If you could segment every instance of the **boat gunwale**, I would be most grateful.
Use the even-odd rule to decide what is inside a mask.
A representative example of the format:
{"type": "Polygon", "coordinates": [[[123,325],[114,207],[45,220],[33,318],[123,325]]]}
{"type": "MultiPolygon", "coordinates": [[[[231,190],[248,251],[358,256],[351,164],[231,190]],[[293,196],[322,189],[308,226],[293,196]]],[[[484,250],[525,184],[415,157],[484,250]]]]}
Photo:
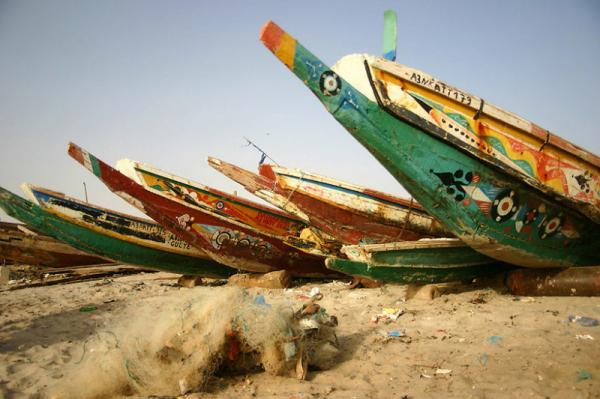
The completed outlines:
{"type": "Polygon", "coordinates": [[[63,193],[49,189],[34,184],[26,183],[21,184],[21,188],[25,194],[33,203],[42,208],[44,208],[35,197],[32,193],[28,192],[29,189],[33,190],[43,192],[52,196],[58,197],[87,207],[96,209],[109,214],[127,219],[131,219],[136,221],[153,225],[161,226],[151,219],[136,216],[109,209],[71,197],[63,193]]]}
{"type": "MultiPolygon", "coordinates": [[[[41,205],[39,203],[34,203],[43,211],[67,222],[78,226],[102,235],[127,242],[131,244],[156,250],[168,253],[176,254],[205,260],[209,258],[206,252],[190,244],[158,223],[151,220],[147,223],[173,235],[175,237],[190,246],[191,253],[178,247],[169,246],[166,242],[161,243],[110,230],[99,226],[92,226],[86,222],[68,215],[63,212],[41,205]]],[[[62,195],[63,199],[70,201],[69,196],[62,195]]],[[[37,191],[48,191],[52,193],[52,190],[41,189],[37,191]]],[[[77,203],[82,201],[73,201],[77,203]]],[[[25,193],[29,196],[29,193],[25,193]]]]}
{"type": "MultiPolygon", "coordinates": [[[[305,224],[302,220],[295,218],[288,214],[275,208],[268,207],[258,203],[248,200],[242,198],[202,184],[161,170],[148,164],[128,159],[122,159],[117,162],[127,161],[131,162],[134,170],[141,173],[147,173],[156,178],[166,178],[177,182],[189,188],[210,194],[220,199],[228,201],[254,210],[260,213],[265,213],[278,218],[284,219],[290,222],[305,224]]],[[[138,184],[147,187],[146,183],[140,183],[138,180],[138,184]]],[[[119,170],[118,166],[116,169],[119,170]]]]}
{"type": "MultiPolygon", "coordinates": [[[[339,187],[349,191],[348,194],[359,196],[364,196],[369,199],[376,200],[395,207],[408,208],[426,213],[425,209],[414,199],[411,205],[411,200],[386,193],[377,190],[373,190],[359,185],[342,181],[329,177],[295,168],[289,168],[273,165],[268,165],[277,176],[281,175],[298,179],[302,181],[316,182],[320,185],[330,186],[334,188],[339,187]]],[[[299,186],[298,190],[302,190],[299,186]]]]}
{"type": "Polygon", "coordinates": [[[508,111],[466,91],[446,83],[427,73],[411,67],[384,59],[377,56],[370,56],[374,61],[368,63],[371,67],[391,74],[401,80],[409,82],[426,90],[440,95],[447,98],[452,101],[457,102],[456,100],[446,93],[433,90],[426,85],[402,77],[401,73],[406,71],[423,75],[431,80],[441,83],[450,91],[455,91],[470,97],[473,101],[469,104],[458,102],[462,105],[470,108],[502,123],[506,124],[553,146],[559,151],[562,151],[591,165],[600,168],[600,157],[593,153],[565,139],[510,111],[508,111]],[[516,122],[510,122],[512,117],[516,122]],[[541,132],[547,132],[543,135],[541,132]]]}
{"type": "Polygon", "coordinates": [[[532,188],[542,195],[548,197],[548,200],[553,201],[560,207],[568,207],[571,211],[576,213],[581,217],[592,220],[595,224],[600,224],[600,209],[589,202],[573,199],[575,198],[563,195],[557,192],[537,179],[522,173],[507,165],[503,162],[479,149],[459,140],[438,126],[422,118],[410,111],[395,105],[386,95],[381,102],[380,95],[385,95],[374,83],[377,81],[367,77],[373,84],[373,90],[376,94],[377,102],[381,109],[390,115],[414,127],[440,141],[449,143],[454,147],[469,156],[483,161],[487,164],[512,178],[523,182],[528,186],[532,188]],[[590,209],[589,213],[579,208],[590,209]]]}
{"type": "Polygon", "coordinates": [[[344,245],[342,248],[342,252],[348,251],[359,250],[365,253],[371,253],[393,251],[397,251],[417,249],[425,249],[429,248],[433,249],[446,248],[455,248],[468,247],[468,245],[458,238],[437,238],[431,239],[427,238],[422,240],[393,242],[389,243],[357,245],[344,245]]]}

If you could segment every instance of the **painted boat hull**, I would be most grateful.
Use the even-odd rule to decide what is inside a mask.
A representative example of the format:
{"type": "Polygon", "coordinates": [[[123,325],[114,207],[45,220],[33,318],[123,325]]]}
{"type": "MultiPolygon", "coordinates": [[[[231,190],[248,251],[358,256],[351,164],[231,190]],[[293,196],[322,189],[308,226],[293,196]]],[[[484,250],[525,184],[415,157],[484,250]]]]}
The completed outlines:
{"type": "MultiPolygon", "coordinates": [[[[424,237],[433,236],[440,231],[435,226],[436,222],[429,216],[418,210],[413,210],[414,214],[410,214],[409,210],[401,209],[406,219],[404,223],[399,221],[388,221],[388,224],[382,223],[375,215],[351,210],[347,207],[341,206],[313,195],[308,195],[302,190],[294,188],[285,188],[275,179],[275,175],[269,165],[261,165],[261,176],[223,161],[211,158],[208,163],[214,168],[242,185],[249,191],[289,212],[295,212],[302,217],[307,218],[310,224],[343,244],[373,243],[390,242],[401,240],[416,240],[424,237]],[[431,221],[429,225],[418,226],[411,221],[417,217],[431,221]],[[272,192],[266,196],[264,192],[272,192]],[[293,208],[289,208],[289,204],[293,204],[293,208]]],[[[332,186],[331,191],[336,191],[332,186]]]]}
{"type": "Polygon", "coordinates": [[[379,266],[379,265],[372,266],[366,263],[331,257],[326,259],[326,266],[331,269],[348,275],[353,277],[357,277],[384,282],[402,284],[430,284],[447,282],[466,281],[479,277],[501,272],[502,268],[478,265],[442,268],[444,267],[379,266]]]}
{"type": "Polygon", "coordinates": [[[165,172],[146,164],[129,160],[120,160],[115,168],[141,185],[159,191],[163,194],[189,203],[194,206],[206,209],[220,215],[246,224],[263,232],[283,237],[288,235],[295,236],[306,227],[305,223],[278,209],[270,208],[262,205],[186,179],[165,172]]]}
{"type": "Polygon", "coordinates": [[[285,269],[295,276],[312,277],[334,277],[340,275],[325,268],[323,258],[309,255],[285,245],[280,238],[257,231],[246,225],[221,216],[150,188],[142,186],[79,147],[71,143],[69,147],[69,154],[77,161],[97,176],[112,191],[139,209],[169,230],[197,248],[204,251],[216,261],[238,269],[254,272],[266,272],[285,269]]]}
{"type": "Polygon", "coordinates": [[[128,242],[110,235],[105,235],[93,230],[71,222],[46,211],[39,206],[16,195],[0,187],[0,207],[9,215],[20,220],[35,230],[53,237],[85,252],[108,258],[118,262],[176,273],[198,275],[223,278],[235,273],[235,271],[210,260],[166,252],[128,242]]]}
{"type": "Polygon", "coordinates": [[[261,41],[306,84],[332,114],[359,142],[365,146],[428,212],[439,220],[455,235],[477,251],[495,259],[526,267],[557,267],[598,265],[600,258],[600,232],[595,223],[576,212],[543,195],[525,183],[462,151],[438,137],[427,133],[437,128],[408,111],[399,109],[397,115],[391,115],[343,79],[276,25],[269,21],[261,33],[261,41]]]}
{"type": "Polygon", "coordinates": [[[438,266],[445,267],[454,267],[497,264],[497,261],[474,250],[458,239],[425,239],[417,241],[380,244],[344,246],[341,250],[350,260],[369,263],[371,265],[413,267],[423,266],[428,267],[438,266]]]}
{"type": "Polygon", "coordinates": [[[75,266],[93,265],[106,263],[111,261],[100,257],[93,256],[72,247],[49,236],[34,234],[29,234],[19,230],[18,224],[0,222],[0,263],[30,265],[61,268],[75,266]]]}
{"type": "MultiPolygon", "coordinates": [[[[600,224],[600,158],[593,154],[512,113],[501,109],[471,94],[447,84],[421,71],[377,57],[366,57],[376,82],[375,86],[384,104],[394,104],[415,109],[421,116],[445,132],[447,136],[464,150],[514,176],[558,201],[579,211],[600,224]]],[[[352,64],[354,56],[348,56],[339,61],[335,66],[344,70],[346,62],[352,64]]],[[[348,64],[348,70],[354,68],[348,64]]],[[[362,64],[357,69],[364,69],[362,64]]]]}
{"type": "Polygon", "coordinates": [[[475,278],[500,272],[500,269],[486,266],[475,265],[450,268],[442,268],[434,267],[430,268],[408,267],[372,266],[366,263],[337,258],[326,258],[326,266],[331,269],[348,275],[354,277],[359,277],[377,281],[401,284],[427,284],[462,281],[467,281],[475,278]]]}
{"type": "Polygon", "coordinates": [[[427,239],[416,241],[408,241],[384,244],[344,246],[341,251],[348,257],[347,261],[335,258],[328,258],[326,264],[329,268],[358,277],[363,277],[381,281],[405,284],[424,284],[468,280],[488,274],[498,273],[511,268],[474,250],[457,239],[427,239]]]}
{"type": "Polygon", "coordinates": [[[379,243],[403,240],[416,240],[426,237],[448,237],[453,235],[443,228],[441,224],[423,210],[417,202],[400,198],[326,177],[302,171],[262,164],[261,173],[273,173],[276,177],[277,186],[284,190],[292,201],[301,209],[313,208],[311,214],[329,219],[332,230],[346,230],[362,237],[354,242],[363,243],[379,243]]]}
{"type": "Polygon", "coordinates": [[[326,266],[334,270],[340,271],[355,277],[362,277],[381,281],[408,284],[420,284],[467,280],[477,277],[509,270],[510,268],[474,250],[457,239],[425,239],[419,241],[366,245],[343,246],[342,251],[349,259],[328,258],[326,266]]]}

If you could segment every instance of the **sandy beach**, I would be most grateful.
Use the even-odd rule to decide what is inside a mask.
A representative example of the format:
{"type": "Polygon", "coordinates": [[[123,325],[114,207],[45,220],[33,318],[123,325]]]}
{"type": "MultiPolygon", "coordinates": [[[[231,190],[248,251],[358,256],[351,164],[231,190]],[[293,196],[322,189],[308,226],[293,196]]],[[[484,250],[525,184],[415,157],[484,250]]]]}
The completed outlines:
{"type": "MultiPolygon", "coordinates": [[[[285,303],[299,308],[315,286],[324,294],[320,304],[340,321],[337,330],[340,348],[328,370],[309,370],[306,380],[272,376],[264,372],[236,375],[220,373],[210,378],[204,390],[184,396],[192,398],[243,398],[260,397],[295,398],[420,398],[437,397],[470,398],[526,397],[537,398],[600,398],[600,326],[587,327],[567,321],[569,314],[600,318],[600,298],[576,297],[517,297],[500,293],[485,284],[441,286],[441,296],[431,300],[413,299],[405,300],[406,287],[393,285],[369,289],[351,289],[343,282],[308,283],[284,290],[251,288],[249,295],[263,295],[268,304],[285,303]],[[396,320],[372,321],[385,307],[403,311],[396,320]]],[[[65,371],[73,368],[84,355],[86,341],[100,330],[109,328],[113,318],[128,309],[131,314],[142,301],[154,300],[181,295],[192,296],[216,293],[224,287],[183,288],[176,286],[176,276],[165,273],[152,273],[70,284],[0,292],[0,391],[5,398],[36,397],[52,386],[74,383],[65,371]]],[[[81,385],[81,398],[86,397],[86,387],[81,385]]],[[[158,320],[165,315],[152,315],[158,320]]]]}

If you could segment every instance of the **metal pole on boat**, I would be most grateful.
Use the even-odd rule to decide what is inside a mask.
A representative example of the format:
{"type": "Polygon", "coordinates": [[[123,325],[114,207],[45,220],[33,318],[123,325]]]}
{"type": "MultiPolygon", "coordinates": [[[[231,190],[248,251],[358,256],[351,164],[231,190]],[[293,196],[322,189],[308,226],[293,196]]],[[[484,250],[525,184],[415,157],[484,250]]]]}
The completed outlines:
{"type": "Polygon", "coordinates": [[[83,183],[85,198],[85,202],[87,203],[88,201],[88,197],[86,184],[84,181],[83,183]]]}
{"type": "Polygon", "coordinates": [[[262,164],[265,158],[267,158],[271,160],[275,165],[279,165],[274,159],[270,157],[267,153],[246,137],[243,138],[247,141],[247,143],[244,147],[252,146],[256,149],[262,154],[260,164],[262,164]]]}

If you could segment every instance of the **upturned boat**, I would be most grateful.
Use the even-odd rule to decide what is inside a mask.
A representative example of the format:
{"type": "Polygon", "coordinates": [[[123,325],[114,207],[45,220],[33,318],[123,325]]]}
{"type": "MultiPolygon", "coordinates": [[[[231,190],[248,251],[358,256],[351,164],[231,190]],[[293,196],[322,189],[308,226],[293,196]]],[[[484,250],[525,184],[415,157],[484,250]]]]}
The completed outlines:
{"type": "Polygon", "coordinates": [[[327,259],[326,264],[328,268],[356,277],[368,278],[374,280],[405,284],[424,284],[467,280],[488,274],[499,272],[509,267],[501,265],[495,260],[476,251],[457,239],[422,239],[424,240],[381,244],[346,246],[342,247],[342,252],[347,255],[348,259],[343,259],[332,257],[327,259]]]}
{"type": "MultiPolygon", "coordinates": [[[[529,123],[529,132],[521,121],[504,122],[512,118],[512,114],[498,111],[496,117],[492,107],[476,98],[424,75],[396,73],[395,64],[380,57],[356,55],[346,57],[330,68],[274,23],[269,21],[261,30],[261,40],[319,99],[330,113],[362,144],[370,151],[424,208],[454,234],[477,251],[496,259],[527,267],[560,267],[594,265],[600,262],[600,230],[597,223],[598,163],[597,157],[551,134],[542,134],[529,123]],[[525,158],[530,154],[533,168],[539,176],[528,176],[501,160],[502,151],[499,142],[505,147],[510,137],[515,147],[505,150],[512,162],[517,161],[514,148],[520,148],[525,158]],[[450,112],[450,99],[454,99],[453,106],[463,103],[477,110],[470,114],[476,128],[457,113],[450,112]],[[568,179],[577,183],[562,185],[562,190],[577,190],[565,192],[554,186],[550,174],[569,174],[568,170],[575,171],[568,179]],[[496,131],[504,124],[523,128],[505,140],[496,131]],[[485,110],[489,121],[496,118],[497,124],[482,125],[478,122],[485,110]],[[530,146],[537,147],[539,163],[529,150],[530,146]],[[556,163],[552,173],[542,166],[556,163]],[[474,140],[481,130],[488,138],[474,140]],[[403,82],[411,82],[415,84],[402,87],[403,82]]],[[[525,163],[515,162],[526,170],[525,163]]]]}
{"type": "Polygon", "coordinates": [[[23,222],[36,231],[49,235],[82,251],[110,259],[117,262],[176,273],[222,278],[234,274],[235,270],[213,261],[202,252],[197,250],[153,222],[108,210],[64,196],[63,194],[24,184],[23,189],[35,203],[22,198],[0,187],[0,207],[9,215],[23,222]]]}
{"type": "Polygon", "coordinates": [[[93,265],[106,263],[111,261],[106,259],[88,254],[73,247],[46,235],[39,234],[28,229],[25,225],[16,223],[0,222],[0,264],[19,264],[60,268],[64,267],[93,265]]]}
{"type": "Polygon", "coordinates": [[[215,158],[209,158],[209,165],[241,184],[249,191],[289,212],[296,213],[307,219],[311,225],[344,244],[375,243],[391,242],[403,240],[415,240],[425,237],[450,236],[435,219],[426,213],[417,202],[403,199],[373,190],[304,171],[265,164],[259,165],[260,175],[256,174],[215,158]],[[293,204],[292,209],[287,204],[293,204]],[[270,191],[269,195],[263,194],[270,191]]]}
{"type": "Polygon", "coordinates": [[[160,170],[147,164],[127,159],[117,161],[116,169],[141,185],[160,192],[165,195],[182,200],[190,204],[213,212],[221,216],[232,219],[264,232],[278,236],[295,236],[307,226],[303,221],[295,218],[289,214],[273,208],[262,205],[222,191],[160,170]]]}
{"type": "Polygon", "coordinates": [[[248,225],[216,213],[149,186],[143,186],[71,142],[68,151],[71,156],[95,175],[113,192],[195,247],[204,251],[216,261],[238,269],[254,272],[266,272],[285,269],[295,276],[314,277],[339,276],[339,274],[325,268],[323,258],[302,252],[283,243],[280,237],[254,229],[248,225]]]}

